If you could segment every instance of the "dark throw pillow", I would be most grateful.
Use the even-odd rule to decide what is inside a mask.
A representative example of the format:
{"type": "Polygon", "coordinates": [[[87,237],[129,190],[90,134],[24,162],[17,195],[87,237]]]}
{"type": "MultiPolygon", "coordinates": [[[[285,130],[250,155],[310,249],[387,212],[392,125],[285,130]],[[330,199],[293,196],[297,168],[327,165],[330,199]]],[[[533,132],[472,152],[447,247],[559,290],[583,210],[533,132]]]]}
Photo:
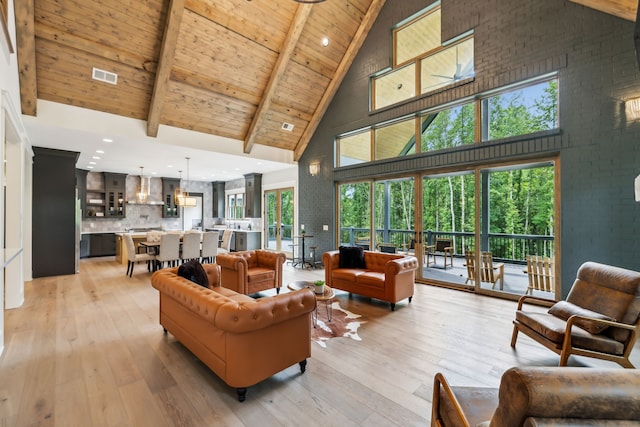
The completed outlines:
{"type": "Polygon", "coordinates": [[[209,281],[206,272],[200,263],[196,260],[191,260],[187,262],[182,264],[178,269],[178,276],[185,278],[204,287],[209,287],[209,281]]]}
{"type": "Polygon", "coordinates": [[[339,268],[366,268],[365,264],[364,255],[364,250],[362,247],[354,246],[339,246],[339,268]]]}

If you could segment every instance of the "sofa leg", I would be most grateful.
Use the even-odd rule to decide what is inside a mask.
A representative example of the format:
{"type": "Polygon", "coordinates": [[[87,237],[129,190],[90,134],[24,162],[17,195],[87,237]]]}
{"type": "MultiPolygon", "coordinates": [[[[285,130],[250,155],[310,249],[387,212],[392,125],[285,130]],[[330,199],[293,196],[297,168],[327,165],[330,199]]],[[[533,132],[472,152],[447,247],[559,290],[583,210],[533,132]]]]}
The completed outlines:
{"type": "Polygon", "coordinates": [[[391,303],[390,306],[391,304],[391,311],[395,311],[395,303],[391,303]]]}
{"type": "Polygon", "coordinates": [[[279,294],[280,288],[278,288],[280,287],[276,288],[276,293],[279,294]]]}
{"type": "Polygon", "coordinates": [[[409,303],[413,302],[412,301],[412,297],[411,295],[408,299],[409,303]]]}
{"type": "Polygon", "coordinates": [[[242,402],[245,401],[246,398],[247,388],[238,388],[236,389],[238,401],[242,402]]]}
{"type": "Polygon", "coordinates": [[[300,362],[299,363],[301,373],[304,373],[306,370],[307,361],[306,359],[300,362]]]}

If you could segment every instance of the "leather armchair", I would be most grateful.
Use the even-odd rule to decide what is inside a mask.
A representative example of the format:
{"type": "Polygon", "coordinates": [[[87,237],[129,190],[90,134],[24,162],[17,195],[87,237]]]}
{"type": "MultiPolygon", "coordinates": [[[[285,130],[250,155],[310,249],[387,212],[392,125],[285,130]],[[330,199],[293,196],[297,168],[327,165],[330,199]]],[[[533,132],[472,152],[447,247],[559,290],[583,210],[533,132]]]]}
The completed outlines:
{"type": "Polygon", "coordinates": [[[231,253],[217,254],[216,261],[221,269],[221,285],[238,293],[249,295],[264,290],[275,288],[278,294],[282,283],[282,277],[283,265],[286,260],[285,253],[263,250],[252,250],[231,253]]]}
{"type": "Polygon", "coordinates": [[[570,354],[597,358],[616,362],[626,368],[633,368],[629,355],[634,346],[640,321],[640,272],[592,262],[586,262],[578,270],[576,279],[565,301],[556,302],[552,300],[525,295],[520,298],[515,317],[511,345],[514,349],[519,331],[560,355],[559,366],[566,366],[570,354]],[[532,302],[549,306],[549,310],[544,312],[530,304],[524,304],[532,302]]]}
{"type": "Polygon", "coordinates": [[[506,371],[502,377],[499,388],[451,386],[441,373],[435,375],[431,427],[466,426],[516,427],[551,426],[640,426],[640,371],[634,370],[563,367],[516,367],[506,371]]]}

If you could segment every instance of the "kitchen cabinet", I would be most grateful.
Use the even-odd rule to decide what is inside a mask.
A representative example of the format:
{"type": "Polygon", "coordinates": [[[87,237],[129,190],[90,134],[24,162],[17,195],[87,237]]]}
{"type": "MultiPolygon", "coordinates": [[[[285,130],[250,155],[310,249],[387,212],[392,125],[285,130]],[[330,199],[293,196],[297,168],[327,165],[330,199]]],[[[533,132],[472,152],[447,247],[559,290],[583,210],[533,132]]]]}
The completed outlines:
{"type": "Polygon", "coordinates": [[[180,211],[176,203],[175,196],[176,189],[180,189],[180,179],[172,178],[162,178],[163,198],[164,205],[163,208],[163,218],[176,218],[180,217],[180,211]]]}
{"type": "Polygon", "coordinates": [[[81,200],[81,206],[84,218],[126,218],[125,200],[126,192],[126,174],[109,173],[105,172],[102,175],[102,180],[88,179],[86,171],[80,171],[75,175],[81,177],[76,180],[86,186],[83,192],[79,190],[78,195],[84,194],[81,200]]]}
{"type": "Polygon", "coordinates": [[[122,218],[126,217],[125,205],[126,185],[126,174],[109,173],[105,172],[104,175],[106,207],[105,217],[112,218],[122,218]]]}
{"type": "Polygon", "coordinates": [[[262,194],[261,193],[262,186],[261,182],[262,174],[256,173],[243,175],[245,176],[245,217],[250,218],[260,218],[262,214],[261,209],[262,194]]]}
{"type": "Polygon", "coordinates": [[[116,256],[116,244],[115,233],[90,233],[89,236],[89,257],[116,256]]]}
{"type": "Polygon", "coordinates": [[[212,218],[225,218],[225,181],[216,181],[212,183],[213,195],[213,203],[212,218]]]}
{"type": "Polygon", "coordinates": [[[253,231],[235,230],[234,233],[235,243],[235,251],[243,251],[261,249],[261,231],[253,231]]]}

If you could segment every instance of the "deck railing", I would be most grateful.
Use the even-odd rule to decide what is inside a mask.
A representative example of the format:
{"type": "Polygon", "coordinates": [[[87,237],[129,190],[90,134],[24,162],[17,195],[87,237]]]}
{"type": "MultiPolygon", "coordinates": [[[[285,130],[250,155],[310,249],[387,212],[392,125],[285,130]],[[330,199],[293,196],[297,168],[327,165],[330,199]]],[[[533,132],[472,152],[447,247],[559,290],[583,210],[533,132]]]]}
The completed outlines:
{"type": "MultiPolygon", "coordinates": [[[[481,247],[483,251],[491,251],[494,259],[515,264],[526,264],[526,255],[554,256],[554,236],[491,233],[481,237],[481,247]]],[[[451,239],[454,250],[454,256],[464,257],[465,250],[475,250],[475,240],[474,233],[468,232],[450,232],[429,230],[424,232],[425,244],[435,244],[436,239],[451,239]]],[[[389,229],[385,230],[379,229],[376,233],[376,243],[390,243],[395,245],[400,249],[409,247],[415,233],[411,230],[389,229]]],[[[369,246],[370,242],[369,229],[350,227],[343,227],[340,232],[341,242],[344,244],[369,246]]]]}

